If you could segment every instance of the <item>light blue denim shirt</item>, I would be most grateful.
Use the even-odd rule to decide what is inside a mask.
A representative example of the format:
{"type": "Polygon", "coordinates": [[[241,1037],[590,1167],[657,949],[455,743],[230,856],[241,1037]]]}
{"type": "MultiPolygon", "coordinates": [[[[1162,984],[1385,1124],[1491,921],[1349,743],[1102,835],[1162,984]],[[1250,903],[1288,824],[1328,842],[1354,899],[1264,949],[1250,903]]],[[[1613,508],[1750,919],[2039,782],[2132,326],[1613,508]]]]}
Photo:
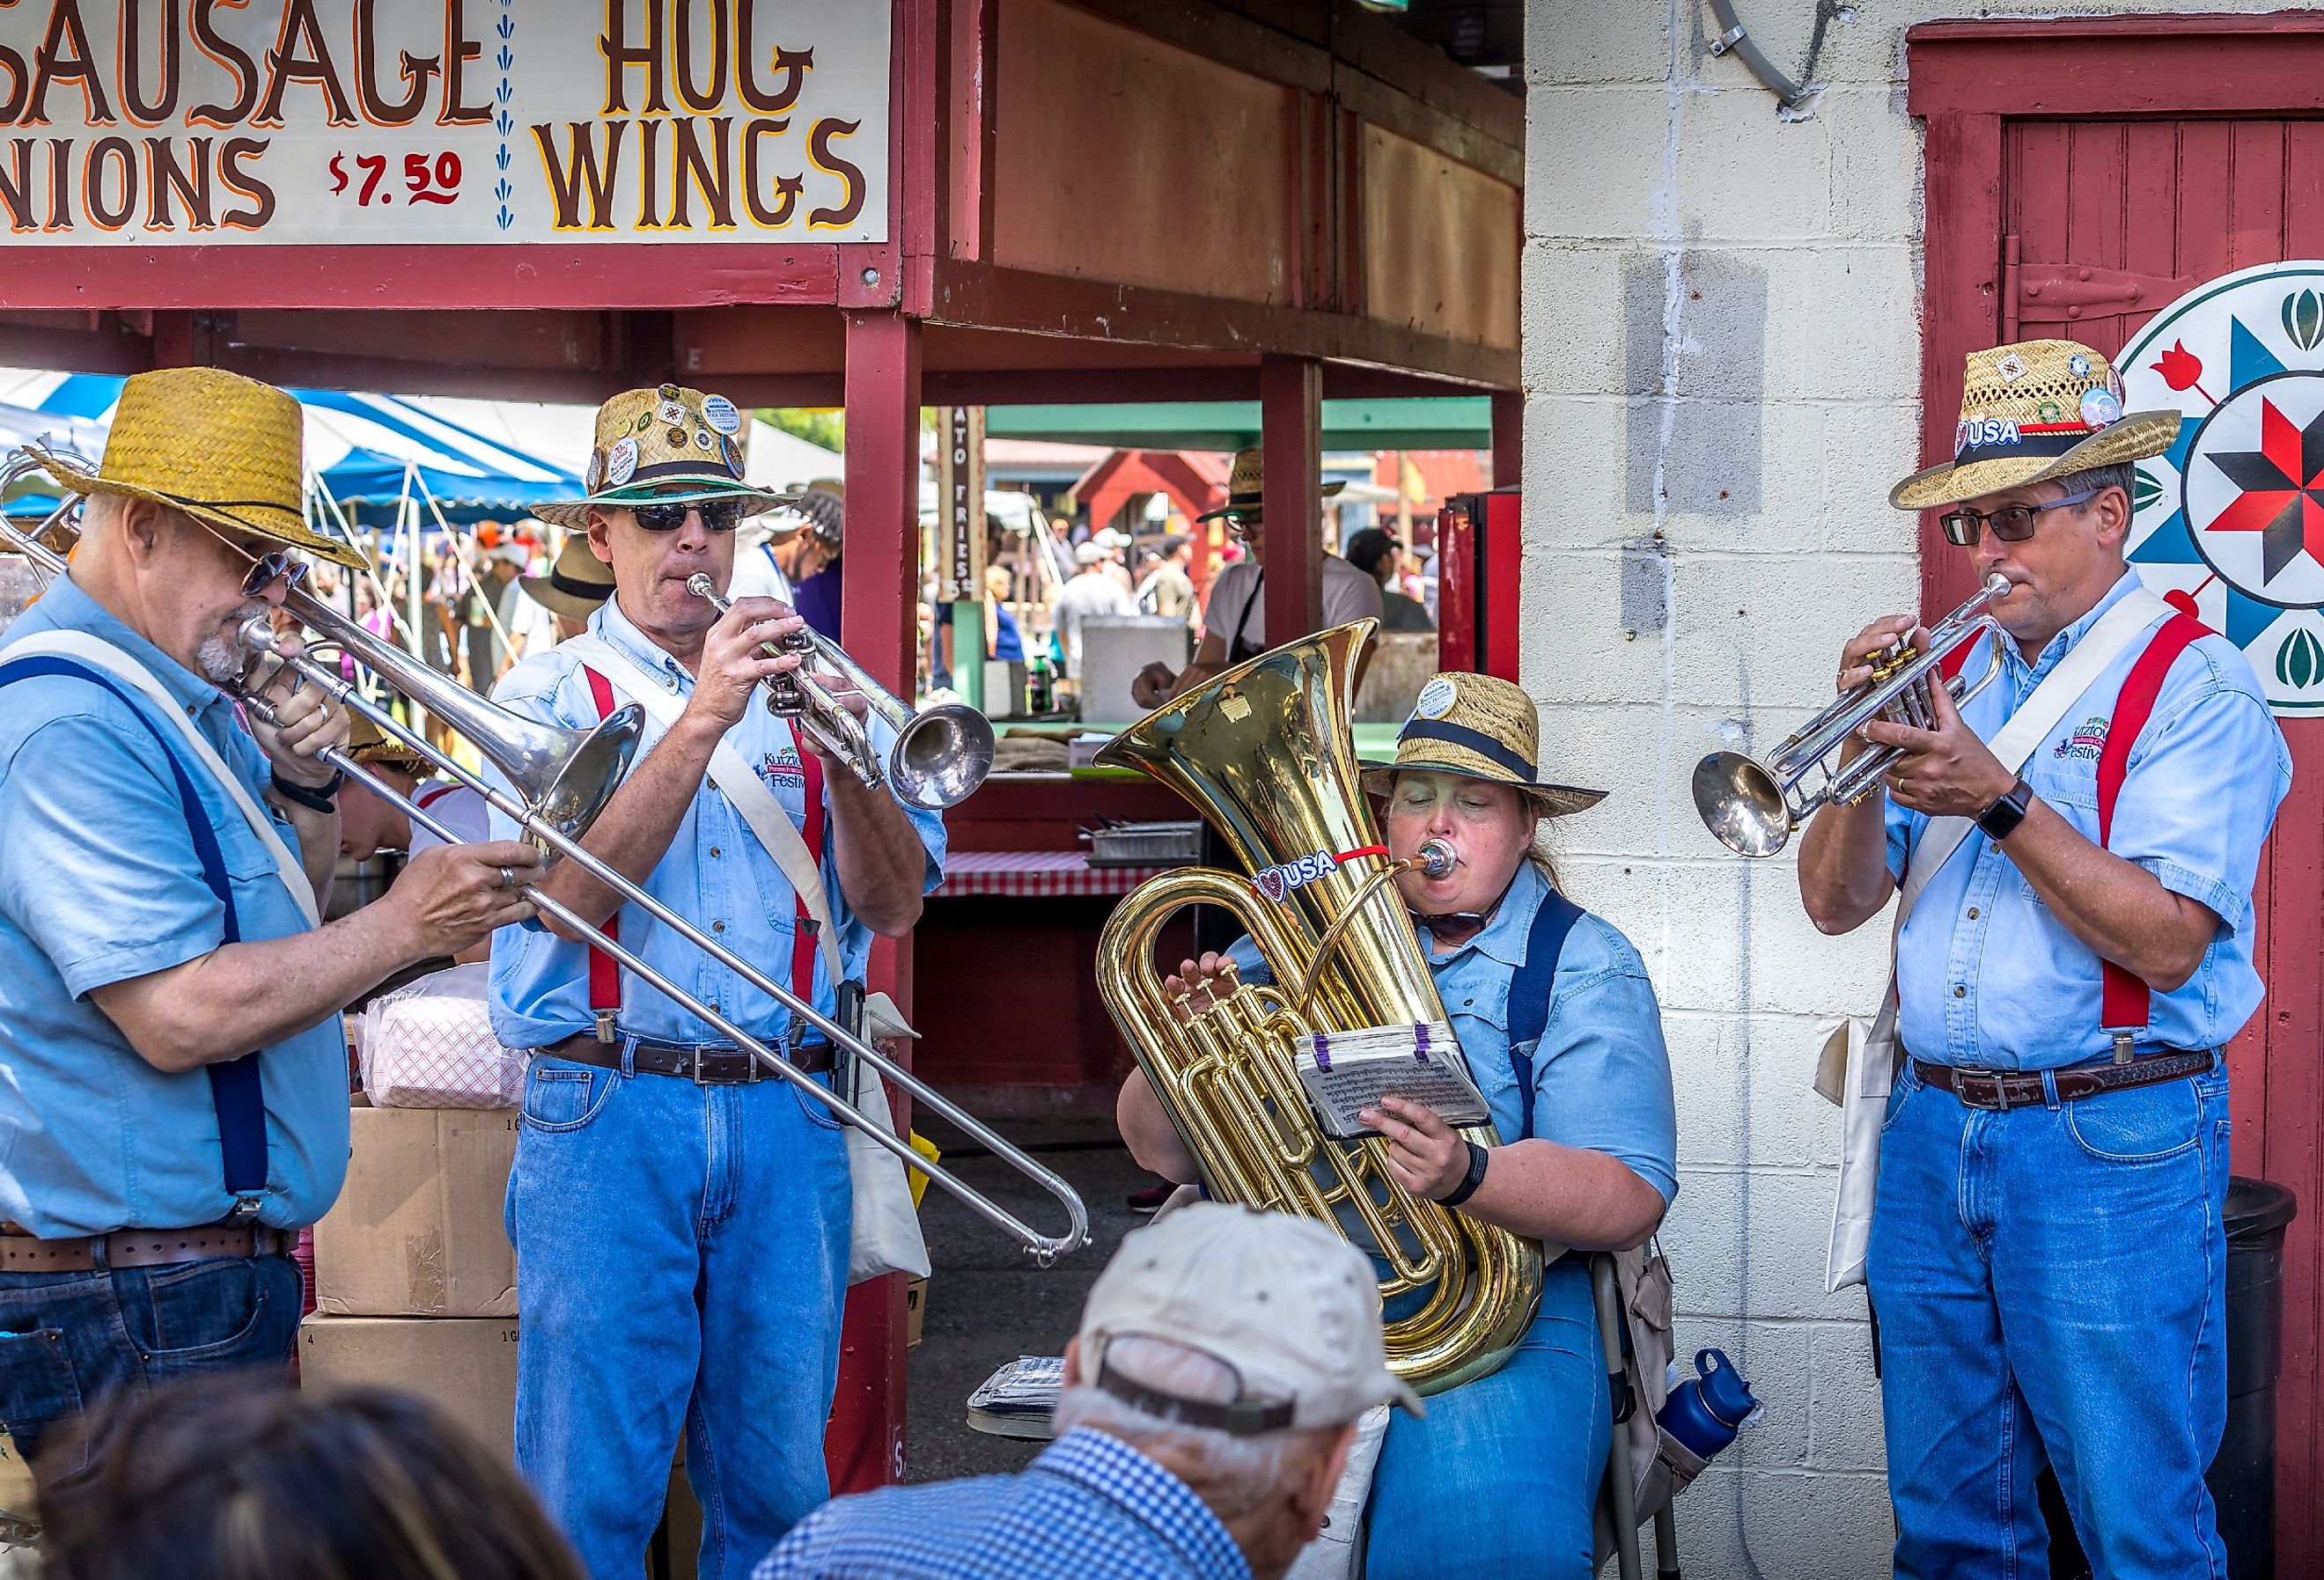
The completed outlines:
{"type": "MultiPolygon", "coordinates": [[[[2253,887],[2259,851],[2292,779],[2289,750],[2244,655],[2220,635],[2201,638],[2173,662],[2133,751],[2114,813],[2108,848],[2153,873],[2166,889],[2208,906],[2223,924],[2187,984],[2152,996],[2150,1026],[2135,1037],[2136,1052],[2218,1048],[2234,1035],[2261,1002],[2264,986],[2253,965],[2253,887]]],[[[1923,891],[1898,945],[1900,1033],[1914,1057],[1954,1066],[2034,1069],[2061,1067],[2110,1057],[2112,1043],[2100,1026],[2100,959],[2052,914],[2004,852],[1974,830],[1923,891]]],[[[2098,838],[2097,766],[2121,687],[2147,642],[2135,637],[2021,769],[2031,790],[2094,843],[2098,838]]],[[[2014,643],[2006,644],[2002,672],[1963,712],[1976,734],[1989,740],[2102,614],[2139,585],[2128,573],[2089,613],[2054,637],[2029,667],[2014,643]]],[[[1929,819],[1889,802],[1886,814],[1889,871],[1900,877],[1929,819]]],[[[1981,652],[1964,670],[1973,679],[1992,661],[1981,652]]]]}
{"type": "MultiPolygon", "coordinates": [[[[1545,1028],[1533,1045],[1534,1136],[1610,1155],[1625,1162],[1670,1203],[1677,1193],[1674,1097],[1656,1000],[1639,955],[1619,930],[1586,912],[1568,934],[1554,977],[1545,1028]]],[[[1533,919],[1552,889],[1536,866],[1523,863],[1487,925],[1463,945],[1441,952],[1421,933],[1438,993],[1504,1143],[1523,1140],[1521,1101],[1508,1029],[1512,977],[1524,960],[1533,919]]],[[[1230,949],[1246,983],[1273,980],[1251,940],[1244,938],[1230,949]]]]}
{"type": "MultiPolygon", "coordinates": [[[[706,778],[645,889],[781,984],[790,984],[796,897],[790,883],[740,816],[706,778]]],[[[497,1036],[512,1049],[541,1047],[595,1027],[587,993],[587,950],[534,924],[499,929],[493,941],[491,1015],[497,1036]]],[[[622,907],[618,926],[621,941],[659,971],[755,1036],[779,1039],[789,1025],[788,1011],[632,905],[622,907]]],[[[494,690],[495,700],[530,719],[567,726],[592,726],[600,716],[578,656],[561,645],[513,666],[494,690]]],[[[796,824],[805,819],[805,778],[792,727],[754,698],[725,740],[753,767],[796,824]]],[[[722,1034],[632,974],[623,971],[620,1029],[630,1036],[687,1043],[725,1042],[722,1034]]],[[[589,621],[589,630],[666,682],[676,696],[690,696],[694,679],[676,660],[644,637],[610,598],[589,621]]],[[[861,976],[873,935],[847,908],[826,836],[821,866],[843,960],[850,976],[861,976]]],[[[927,853],[924,892],[940,883],[946,837],[939,814],[904,806],[927,853]]],[[[824,1014],[835,1010],[834,987],[817,950],[811,1002],[824,1014]]],[[[884,757],[893,734],[873,719],[872,741],[884,757]]],[[[494,813],[493,837],[517,837],[512,820],[494,813]]],[[[648,743],[660,734],[650,719],[648,743]]]]}
{"type": "MultiPolygon", "coordinates": [[[[86,996],[91,990],[182,965],[224,943],[224,910],[204,877],[171,772],[129,705],[92,681],[44,675],[0,690],[0,1215],[46,1238],[211,1224],[230,1211],[209,1079],[204,1070],[168,1074],[149,1064],[86,996]]],[[[260,1050],[269,1163],[260,1222],[281,1228],[310,1224],[327,1210],[341,1187],[349,1146],[346,1049],[337,1015],[260,1050]]],[[[49,631],[85,631],[130,653],[149,670],[263,806],[270,768],[223,693],[164,654],[63,577],[9,627],[8,642],[49,631]]],[[[142,699],[135,706],[178,753],[219,841],[244,942],[294,936],[309,927],[270,854],[171,723],[142,699]]],[[[298,836],[278,812],[275,827],[295,853],[298,836]]]]}

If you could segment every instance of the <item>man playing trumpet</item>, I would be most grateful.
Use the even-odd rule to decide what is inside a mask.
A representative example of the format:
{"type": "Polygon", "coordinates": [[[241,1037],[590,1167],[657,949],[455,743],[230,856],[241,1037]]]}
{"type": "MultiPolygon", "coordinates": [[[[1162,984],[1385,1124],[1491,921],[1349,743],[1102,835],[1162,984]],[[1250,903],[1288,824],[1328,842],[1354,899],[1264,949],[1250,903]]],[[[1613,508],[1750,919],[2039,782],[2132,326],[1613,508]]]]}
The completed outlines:
{"type": "MultiPolygon", "coordinates": [[[[2001,673],[1964,707],[1932,686],[1933,727],[1875,721],[1862,734],[1901,753],[1881,793],[1817,814],[1803,839],[1798,875],[1807,912],[1824,932],[1853,930],[1904,892],[1895,979],[1901,1051],[1883,1131],[1865,1270],[1878,1319],[1889,1475],[1898,1523],[1895,1571],[1911,1577],[2006,1574],[2046,1543],[2034,1486],[2047,1454],[2098,1573],[2110,1578],[2221,1574],[2225,1560],[2203,1475],[2223,1432],[2227,1075],[2219,1052],[2260,1003],[2251,894],[2259,851],[2290,779],[2288,751],[2244,657],[2144,591],[2125,563],[2134,461],[2163,453],[2178,437],[2178,412],[2121,413],[2120,383],[2101,354],[2072,341],[2036,341],[1970,355],[1955,460],[1904,479],[1890,495],[1900,509],[1933,509],[1980,580],[1998,572],[2012,587],[1990,607],[2011,641],[1969,658],[1963,679],[2001,673]]],[[[1837,683],[1848,692],[1916,622],[1903,614],[1876,622],[1844,646],[1837,683]]]]}
{"type": "MultiPolygon", "coordinates": [[[[504,1045],[533,1049],[506,1217],[521,1264],[517,1455],[595,1575],[631,1580],[642,1562],[680,1430],[705,1518],[701,1572],[739,1577],[828,1492],[821,1442],[835,1381],[852,1219],[849,1170],[840,1123],[581,938],[530,928],[494,939],[492,1017],[504,1045]]],[[[764,683],[798,670],[800,656],[767,651],[804,624],[784,603],[746,596],[723,613],[687,583],[728,587],[740,522],[784,502],[742,482],[739,411],[723,398],[669,384],[615,396],[598,411],[586,499],[540,508],[545,520],[585,531],[615,590],[582,634],[512,669],[495,698],[524,716],[555,725],[593,725],[625,700],[645,707],[650,744],[586,836],[587,848],[830,1016],[840,984],[861,975],[872,938],[908,932],[941,873],[942,822],[862,780],[765,704],[764,683]]],[[[832,1081],[833,1049],[780,1006],[569,864],[552,869],[542,886],[821,1082],[832,1081]]],[[[882,752],[890,738],[873,717],[865,725],[882,752]]]]}
{"type": "Polygon", "coordinates": [[[461,949],[531,911],[513,887],[540,864],[530,847],[510,843],[433,851],[415,860],[380,903],[318,928],[337,852],[337,775],[316,754],[346,740],[346,716],[242,639],[304,569],[292,547],[355,565],[352,550],[308,529],[301,513],[300,410],[287,393],[223,371],[177,368],[127,380],[99,468],[40,457],[64,487],[89,496],[73,564],[9,630],[0,675],[0,1423],[26,1455],[98,1395],[189,1372],[286,1363],[301,1314],[300,1274],[287,1253],[297,1229],[319,1218],[339,1190],[350,1141],[342,1008],[396,969],[461,949]],[[265,707],[238,719],[235,694],[262,684],[265,707]]]}

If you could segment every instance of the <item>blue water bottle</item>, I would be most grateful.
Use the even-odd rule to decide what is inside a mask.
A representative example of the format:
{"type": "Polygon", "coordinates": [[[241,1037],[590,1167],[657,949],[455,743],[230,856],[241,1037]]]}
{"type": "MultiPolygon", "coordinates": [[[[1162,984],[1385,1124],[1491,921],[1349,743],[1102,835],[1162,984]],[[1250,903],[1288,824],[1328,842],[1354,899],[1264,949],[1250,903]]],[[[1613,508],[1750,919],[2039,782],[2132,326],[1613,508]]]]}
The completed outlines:
{"type": "Polygon", "coordinates": [[[1747,1384],[1720,1349],[1707,1348],[1698,1352],[1694,1361],[1698,1375],[1673,1390],[1657,1417],[1657,1423],[1677,1441],[1706,1462],[1735,1440],[1738,1429],[1757,1405],[1747,1384]]]}

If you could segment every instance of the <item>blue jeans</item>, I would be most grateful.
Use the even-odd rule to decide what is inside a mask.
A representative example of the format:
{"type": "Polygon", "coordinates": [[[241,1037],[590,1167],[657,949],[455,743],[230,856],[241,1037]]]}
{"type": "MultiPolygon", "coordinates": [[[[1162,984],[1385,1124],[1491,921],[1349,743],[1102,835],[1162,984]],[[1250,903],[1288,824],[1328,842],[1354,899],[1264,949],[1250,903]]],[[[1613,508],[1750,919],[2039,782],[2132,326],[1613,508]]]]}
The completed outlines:
{"type": "MultiPolygon", "coordinates": [[[[144,1390],[185,1375],[252,1369],[278,1382],[288,1369],[301,1317],[302,1282],[297,1264],[287,1255],[214,1258],[159,1267],[80,1272],[0,1274],[0,1421],[25,1458],[36,1456],[58,1428],[117,1389],[144,1390]]],[[[68,1479],[87,1467],[85,1455],[72,1463],[43,1465],[44,1475],[68,1479]]]]}
{"type": "Polygon", "coordinates": [[[1546,1269],[1540,1312],[1506,1364],[1495,1373],[1426,1399],[1424,1418],[1394,1410],[1375,1474],[1367,1515],[1366,1580],[1437,1580],[1452,1574],[1590,1580],[1593,1554],[1592,1510],[1610,1450],[1611,1405],[1585,1258],[1571,1253],[1546,1269]]]}
{"type": "Polygon", "coordinates": [[[505,1210],[520,1271],[516,1458],[595,1577],[635,1580],[660,1511],[669,1468],[683,1428],[688,1476],[704,1513],[699,1573],[706,1580],[741,1580],[794,1523],[828,1498],[823,1437],[834,1393],[850,1238],[851,1187],[839,1123],[780,1079],[715,1087],[538,1057],[526,1076],[523,1120],[505,1210]]]}
{"type": "Polygon", "coordinates": [[[1895,1572],[1905,1580],[1962,1576],[2044,1578],[2050,1568],[2034,1483],[2045,1459],[2054,1465],[2079,1536],[2099,1580],[2224,1575],[2225,1558],[2203,1474],[2220,1444],[2226,1409],[2224,1203],[2228,1174],[2228,1095],[2226,1072],[2005,1113],[1974,1110],[1918,1079],[1908,1065],[1892,1095],[1884,1133],[1867,1273],[1879,1325],[1889,1481],[1899,1528],[1895,1572]]]}

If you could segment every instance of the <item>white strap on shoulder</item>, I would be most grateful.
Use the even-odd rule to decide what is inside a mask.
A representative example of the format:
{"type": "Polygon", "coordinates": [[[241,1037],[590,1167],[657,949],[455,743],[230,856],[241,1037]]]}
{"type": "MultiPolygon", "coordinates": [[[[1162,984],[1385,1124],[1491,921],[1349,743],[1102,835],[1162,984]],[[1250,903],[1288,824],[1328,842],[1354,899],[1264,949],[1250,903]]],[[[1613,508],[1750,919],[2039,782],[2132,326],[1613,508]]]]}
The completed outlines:
{"type": "Polygon", "coordinates": [[[310,928],[320,924],[312,887],[302,864],[281,836],[271,818],[184,711],[141,661],[117,646],[86,632],[59,630],[30,634],[6,645],[6,658],[44,654],[68,658],[100,670],[137,688],[177,729],[198,760],[241,812],[252,831],[274,859],[282,882],[310,928]]]}
{"type": "MultiPolygon", "coordinates": [[[[817,941],[830,981],[835,984],[845,977],[834,921],[819,870],[798,828],[761,779],[724,738],[714,751],[706,776],[749,827],[788,880],[816,925],[817,941]]],[[[558,644],[603,673],[621,700],[636,702],[655,722],[659,731],[666,731],[683,711],[683,701],[637,662],[594,633],[585,633],[558,644]]]]}
{"type": "MultiPolygon", "coordinates": [[[[2143,586],[2126,595],[2098,620],[2002,726],[1987,746],[2015,774],[2135,638],[2172,613],[2171,606],[2143,586]]],[[[1915,848],[1900,897],[1896,924],[1899,930],[1923,888],[1965,840],[1974,825],[1969,818],[1949,817],[1931,820],[1915,848]]]]}

